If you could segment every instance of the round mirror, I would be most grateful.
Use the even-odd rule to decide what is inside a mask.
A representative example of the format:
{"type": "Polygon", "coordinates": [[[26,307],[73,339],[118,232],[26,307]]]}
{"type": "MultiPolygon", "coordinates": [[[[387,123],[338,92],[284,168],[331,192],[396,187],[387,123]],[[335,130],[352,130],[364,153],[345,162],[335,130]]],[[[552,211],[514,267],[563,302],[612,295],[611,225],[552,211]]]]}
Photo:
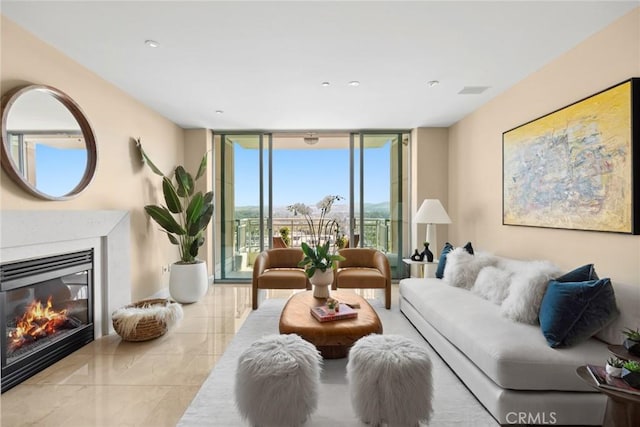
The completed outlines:
{"type": "Polygon", "coordinates": [[[52,87],[41,85],[30,85],[9,91],[2,99],[2,152],[1,163],[6,173],[22,188],[33,195],[50,200],[65,200],[76,196],[86,188],[93,178],[95,172],[97,157],[94,133],[79,106],[66,94],[52,87]]]}

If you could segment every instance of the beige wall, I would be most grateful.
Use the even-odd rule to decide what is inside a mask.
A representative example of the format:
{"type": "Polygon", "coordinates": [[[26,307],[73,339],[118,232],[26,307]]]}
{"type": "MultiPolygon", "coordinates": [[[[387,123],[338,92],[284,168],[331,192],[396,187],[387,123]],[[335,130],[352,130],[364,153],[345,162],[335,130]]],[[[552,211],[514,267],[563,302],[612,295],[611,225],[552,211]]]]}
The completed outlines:
{"type": "Polygon", "coordinates": [[[141,165],[131,138],[141,137],[146,150],[157,165],[166,173],[183,160],[184,130],[143,105],[112,85],[2,16],[1,29],[1,47],[0,89],[3,93],[17,86],[28,84],[43,84],[53,86],[67,93],[80,105],[96,133],[98,152],[98,162],[96,176],[88,189],[75,199],[61,202],[39,200],[27,194],[15,185],[3,171],[0,176],[0,209],[5,210],[94,210],[103,209],[126,210],[131,213],[131,241],[132,301],[152,295],[168,283],[168,276],[162,274],[161,266],[174,262],[178,256],[166,238],[148,218],[143,210],[144,204],[159,202],[162,198],[159,178],[141,165]]]}
{"type": "MultiPolygon", "coordinates": [[[[412,131],[411,138],[411,182],[410,209],[413,217],[420,207],[424,199],[439,199],[446,210],[450,215],[448,199],[448,138],[449,132],[447,128],[417,128],[412,131]]],[[[426,225],[411,224],[410,238],[411,242],[411,254],[414,248],[421,249],[426,236],[426,225]]],[[[431,245],[430,249],[437,255],[443,245],[449,238],[449,225],[437,225],[437,248],[431,245]]]]}
{"type": "Polygon", "coordinates": [[[632,77],[640,77],[640,7],[590,38],[528,77],[449,129],[449,213],[453,221],[449,228],[451,239],[459,244],[471,239],[475,246],[502,255],[509,255],[519,258],[550,259],[566,270],[593,261],[600,277],[611,277],[616,281],[640,286],[640,236],[512,226],[502,226],[502,133],[517,126],[588,96],[632,77]]]}

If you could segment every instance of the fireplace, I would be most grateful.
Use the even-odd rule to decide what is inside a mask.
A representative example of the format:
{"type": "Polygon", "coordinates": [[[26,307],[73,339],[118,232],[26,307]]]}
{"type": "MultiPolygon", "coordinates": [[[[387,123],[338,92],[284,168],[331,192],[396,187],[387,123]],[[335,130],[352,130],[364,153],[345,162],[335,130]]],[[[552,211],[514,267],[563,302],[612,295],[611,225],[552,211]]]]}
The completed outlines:
{"type": "Polygon", "coordinates": [[[4,392],[90,342],[94,339],[93,281],[94,253],[92,249],[77,252],[73,252],[0,264],[0,329],[4,334],[4,338],[1,342],[1,390],[4,392]]]}

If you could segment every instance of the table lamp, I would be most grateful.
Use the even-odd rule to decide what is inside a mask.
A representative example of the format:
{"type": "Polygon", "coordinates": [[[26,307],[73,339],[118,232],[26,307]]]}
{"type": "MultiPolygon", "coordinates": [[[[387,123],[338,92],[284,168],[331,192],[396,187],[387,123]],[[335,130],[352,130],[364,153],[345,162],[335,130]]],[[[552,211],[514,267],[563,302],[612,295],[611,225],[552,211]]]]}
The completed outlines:
{"type": "Polygon", "coordinates": [[[427,224],[426,235],[426,242],[429,242],[431,250],[434,255],[434,260],[438,260],[438,254],[439,248],[437,240],[437,233],[436,224],[450,224],[451,220],[441,203],[438,199],[425,199],[414,217],[414,222],[420,224],[427,224]]]}

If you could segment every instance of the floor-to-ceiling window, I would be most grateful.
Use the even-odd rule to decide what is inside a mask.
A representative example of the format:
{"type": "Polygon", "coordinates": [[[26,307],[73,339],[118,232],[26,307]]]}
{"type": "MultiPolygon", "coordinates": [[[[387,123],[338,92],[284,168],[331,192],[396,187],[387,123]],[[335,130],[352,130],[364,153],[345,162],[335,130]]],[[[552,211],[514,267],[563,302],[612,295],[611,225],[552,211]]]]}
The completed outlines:
{"type": "Polygon", "coordinates": [[[403,270],[401,260],[408,227],[403,222],[403,203],[407,198],[408,132],[348,132],[333,132],[217,133],[214,139],[219,155],[217,167],[216,252],[216,280],[236,280],[250,279],[254,260],[259,252],[269,247],[298,246],[310,238],[308,225],[303,217],[289,207],[295,204],[304,204],[310,211],[312,217],[319,214],[318,203],[326,196],[339,196],[327,217],[339,225],[338,235],[331,237],[333,243],[339,238],[349,246],[370,247],[383,251],[389,258],[394,278],[401,277],[403,270]]]}

